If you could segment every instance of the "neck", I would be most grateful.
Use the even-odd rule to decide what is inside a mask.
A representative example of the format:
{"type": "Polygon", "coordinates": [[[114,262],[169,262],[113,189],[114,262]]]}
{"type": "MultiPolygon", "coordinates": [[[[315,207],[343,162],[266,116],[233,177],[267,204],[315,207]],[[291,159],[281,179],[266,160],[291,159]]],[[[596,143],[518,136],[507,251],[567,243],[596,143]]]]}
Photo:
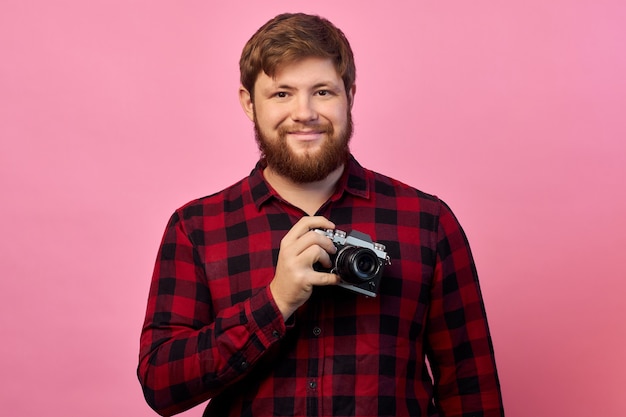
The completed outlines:
{"type": "Polygon", "coordinates": [[[296,183],[272,170],[269,166],[264,169],[263,174],[268,182],[284,200],[301,209],[310,215],[314,215],[325,202],[331,197],[335,190],[337,183],[342,176],[345,165],[341,165],[324,179],[320,181],[308,183],[296,183]]]}

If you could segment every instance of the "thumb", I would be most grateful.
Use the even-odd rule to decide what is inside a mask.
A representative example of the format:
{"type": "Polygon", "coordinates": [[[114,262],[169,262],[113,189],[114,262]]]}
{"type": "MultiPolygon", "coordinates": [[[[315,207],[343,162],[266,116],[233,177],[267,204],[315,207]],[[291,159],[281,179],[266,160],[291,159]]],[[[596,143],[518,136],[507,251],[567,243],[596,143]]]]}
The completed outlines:
{"type": "Polygon", "coordinates": [[[339,283],[340,279],[338,275],[332,273],[326,272],[315,272],[315,281],[314,285],[321,286],[335,285],[339,283]]]}

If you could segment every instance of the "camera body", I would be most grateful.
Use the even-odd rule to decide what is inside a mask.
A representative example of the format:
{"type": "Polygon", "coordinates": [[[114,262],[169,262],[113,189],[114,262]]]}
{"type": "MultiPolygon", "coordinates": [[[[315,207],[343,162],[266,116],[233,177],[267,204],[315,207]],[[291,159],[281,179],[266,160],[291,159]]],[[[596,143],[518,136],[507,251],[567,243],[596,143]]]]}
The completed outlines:
{"type": "Polygon", "coordinates": [[[332,265],[330,272],[336,274],[341,278],[338,285],[352,291],[371,297],[376,297],[385,265],[390,264],[390,259],[386,252],[385,246],[372,240],[370,236],[364,233],[354,230],[347,234],[345,231],[329,229],[314,229],[314,231],[331,239],[337,249],[336,254],[330,254],[332,265]]]}

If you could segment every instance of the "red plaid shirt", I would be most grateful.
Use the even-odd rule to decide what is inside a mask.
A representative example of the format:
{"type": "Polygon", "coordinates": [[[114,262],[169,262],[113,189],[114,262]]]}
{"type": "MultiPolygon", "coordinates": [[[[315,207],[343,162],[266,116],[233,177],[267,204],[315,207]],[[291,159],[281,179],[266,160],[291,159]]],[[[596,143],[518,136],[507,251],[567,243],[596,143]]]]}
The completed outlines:
{"type": "Polygon", "coordinates": [[[335,193],[318,212],[346,231],[359,230],[386,246],[392,264],[385,267],[377,297],[367,297],[339,287],[316,287],[310,300],[285,323],[267,287],[273,277],[281,239],[305,213],[282,200],[263,178],[261,164],[245,179],[219,193],[190,202],[175,212],[167,226],[155,266],[141,341],[138,373],[148,404],[163,415],[173,415],[211,398],[204,415],[217,416],[503,416],[503,411],[492,346],[474,263],[463,231],[449,208],[440,199],[363,168],[352,158],[335,193]],[[432,372],[432,379],[425,360],[427,356],[432,372]]]}

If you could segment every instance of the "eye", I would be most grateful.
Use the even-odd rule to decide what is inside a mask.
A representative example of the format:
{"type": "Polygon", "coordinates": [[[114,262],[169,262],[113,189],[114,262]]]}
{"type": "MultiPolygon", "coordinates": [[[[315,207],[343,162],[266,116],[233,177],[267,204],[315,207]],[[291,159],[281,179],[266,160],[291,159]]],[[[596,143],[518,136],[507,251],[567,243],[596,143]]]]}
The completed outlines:
{"type": "Polygon", "coordinates": [[[332,93],[328,90],[319,90],[318,92],[317,90],[317,95],[322,96],[327,96],[331,94],[332,93]]]}
{"type": "Polygon", "coordinates": [[[288,93],[284,91],[280,91],[276,93],[275,92],[275,97],[280,98],[286,98],[288,95],[288,93]]]}

